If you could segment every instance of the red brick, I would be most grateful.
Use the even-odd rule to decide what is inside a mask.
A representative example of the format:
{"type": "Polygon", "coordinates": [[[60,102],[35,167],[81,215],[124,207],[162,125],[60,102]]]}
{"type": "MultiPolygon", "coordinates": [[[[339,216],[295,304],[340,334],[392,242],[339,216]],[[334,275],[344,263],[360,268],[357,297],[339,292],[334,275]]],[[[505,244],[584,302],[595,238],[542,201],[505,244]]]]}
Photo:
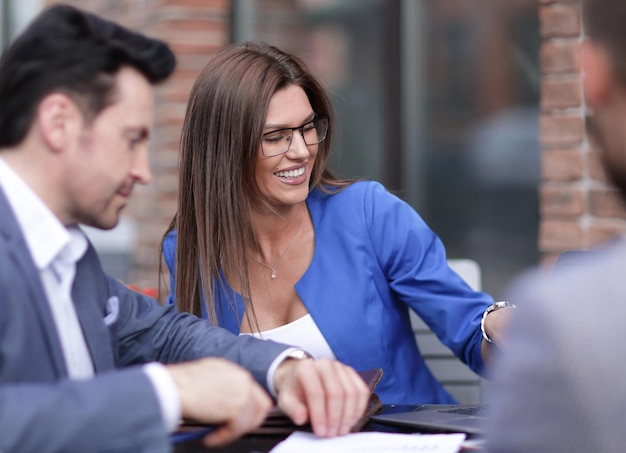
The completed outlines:
{"type": "Polygon", "coordinates": [[[540,142],[546,146],[559,146],[582,143],[584,135],[584,124],[582,118],[571,116],[555,116],[543,114],[540,119],[540,142]]]}
{"type": "Polygon", "coordinates": [[[174,175],[178,175],[178,146],[176,149],[170,150],[164,150],[160,148],[158,152],[153,152],[151,162],[154,170],[157,171],[167,177],[171,171],[174,175]]]}
{"type": "MultiPolygon", "coordinates": [[[[160,202],[164,200],[172,198],[172,196],[176,196],[178,189],[178,173],[162,172],[159,176],[159,182],[160,202]]],[[[176,211],[173,209],[172,213],[176,211]]]]}
{"type": "Polygon", "coordinates": [[[174,6],[184,8],[202,8],[214,10],[230,10],[231,0],[161,0],[162,6],[174,6]]]}
{"type": "Polygon", "coordinates": [[[582,98],[582,88],[580,79],[578,77],[574,78],[566,78],[550,79],[544,78],[542,85],[541,105],[543,109],[560,109],[580,107],[582,98]]]}
{"type": "Polygon", "coordinates": [[[200,58],[207,55],[213,54],[220,48],[224,45],[226,41],[213,43],[210,40],[205,42],[186,43],[178,42],[169,42],[170,46],[176,54],[189,54],[194,55],[200,58]]]}
{"type": "Polygon", "coordinates": [[[544,219],[540,225],[539,236],[540,250],[544,252],[559,253],[566,250],[573,250],[580,249],[583,244],[583,231],[577,220],[544,219]]]}
{"type": "Polygon", "coordinates": [[[589,202],[589,210],[592,215],[598,217],[617,219],[616,218],[626,219],[626,211],[622,199],[617,191],[612,189],[602,190],[596,189],[589,192],[588,198],[589,202]]]}
{"type": "Polygon", "coordinates": [[[227,36],[225,36],[223,29],[212,27],[208,27],[202,30],[169,29],[164,32],[163,38],[174,48],[179,45],[186,45],[200,47],[208,47],[208,54],[214,53],[216,47],[220,47],[227,44],[227,36]]]}
{"type": "Polygon", "coordinates": [[[177,71],[174,76],[174,78],[162,86],[160,93],[163,102],[187,102],[190,93],[196,77],[197,77],[197,73],[190,71],[183,73],[177,71]]]}
{"type": "Polygon", "coordinates": [[[580,46],[578,40],[571,40],[564,42],[544,42],[540,50],[540,62],[542,73],[547,74],[567,74],[580,72],[580,46]]]}
{"type": "Polygon", "coordinates": [[[566,5],[548,6],[543,6],[539,8],[539,12],[541,27],[541,34],[543,38],[564,37],[570,37],[579,36],[581,32],[581,22],[579,10],[577,4],[564,4],[566,5]]]}
{"type": "Polygon", "coordinates": [[[556,186],[548,185],[544,185],[540,190],[540,212],[542,216],[575,217],[584,214],[584,203],[582,191],[578,188],[565,185],[556,186]]]}
{"type": "Polygon", "coordinates": [[[585,235],[585,247],[590,248],[597,247],[621,236],[626,232],[626,222],[611,220],[606,220],[598,221],[594,220],[585,235]]]}
{"type": "Polygon", "coordinates": [[[541,165],[542,179],[545,181],[561,181],[563,182],[580,180],[583,176],[583,155],[581,151],[577,150],[562,150],[546,150],[541,153],[541,165]]]}
{"type": "Polygon", "coordinates": [[[177,61],[176,76],[181,77],[184,75],[192,80],[194,80],[198,72],[205,67],[208,62],[212,56],[212,54],[205,57],[207,58],[198,58],[197,56],[189,55],[177,55],[177,61]]]}
{"type": "Polygon", "coordinates": [[[539,0],[539,3],[542,4],[561,4],[576,3],[580,0],[539,0]]]}

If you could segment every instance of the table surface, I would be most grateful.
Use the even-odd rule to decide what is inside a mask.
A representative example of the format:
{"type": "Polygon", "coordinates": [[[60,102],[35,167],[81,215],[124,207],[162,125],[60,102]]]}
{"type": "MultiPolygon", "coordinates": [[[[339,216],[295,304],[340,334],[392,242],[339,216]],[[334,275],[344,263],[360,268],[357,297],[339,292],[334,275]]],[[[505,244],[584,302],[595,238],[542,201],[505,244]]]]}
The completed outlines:
{"type": "MultiPolygon", "coordinates": [[[[248,435],[227,446],[219,448],[208,448],[203,446],[201,440],[195,440],[175,445],[173,449],[174,453],[205,453],[209,452],[230,453],[268,453],[271,449],[288,436],[288,434],[282,435],[248,435]]],[[[393,432],[398,433],[411,433],[416,431],[408,429],[371,422],[370,422],[363,427],[363,431],[393,432]]]]}

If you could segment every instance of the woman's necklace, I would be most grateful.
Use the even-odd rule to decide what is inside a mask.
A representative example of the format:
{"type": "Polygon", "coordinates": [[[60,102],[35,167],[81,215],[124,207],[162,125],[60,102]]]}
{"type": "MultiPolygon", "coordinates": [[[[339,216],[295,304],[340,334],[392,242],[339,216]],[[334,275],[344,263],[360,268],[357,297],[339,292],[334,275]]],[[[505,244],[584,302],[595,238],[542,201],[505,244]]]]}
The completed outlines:
{"type": "Polygon", "coordinates": [[[283,258],[286,254],[290,246],[299,232],[301,228],[306,210],[304,209],[298,226],[292,237],[290,239],[285,249],[279,257],[275,264],[272,266],[267,265],[267,264],[251,255],[249,255],[251,259],[271,272],[271,278],[276,280],[277,276],[277,271],[280,264],[283,258]]]}

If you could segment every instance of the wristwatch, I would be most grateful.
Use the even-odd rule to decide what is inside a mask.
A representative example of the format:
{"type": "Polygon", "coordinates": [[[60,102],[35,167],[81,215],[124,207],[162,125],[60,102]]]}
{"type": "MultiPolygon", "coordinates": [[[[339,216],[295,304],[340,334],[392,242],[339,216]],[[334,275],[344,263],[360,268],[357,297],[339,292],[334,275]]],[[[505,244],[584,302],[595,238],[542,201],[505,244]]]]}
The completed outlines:
{"type": "Polygon", "coordinates": [[[287,353],[285,356],[285,359],[289,358],[299,360],[311,358],[313,358],[313,356],[307,352],[303,350],[299,349],[297,349],[287,353]]]}
{"type": "Polygon", "coordinates": [[[489,343],[493,343],[493,339],[489,337],[485,330],[485,320],[488,314],[499,309],[507,307],[516,308],[515,305],[507,301],[497,301],[490,305],[484,312],[481,321],[480,328],[481,326],[482,337],[489,343]]]}
{"type": "Polygon", "coordinates": [[[301,349],[294,348],[285,352],[280,354],[280,362],[275,359],[267,373],[268,385],[268,389],[270,393],[273,397],[277,397],[277,392],[274,386],[275,372],[279,367],[289,359],[298,360],[313,359],[313,356],[307,352],[301,349]]]}

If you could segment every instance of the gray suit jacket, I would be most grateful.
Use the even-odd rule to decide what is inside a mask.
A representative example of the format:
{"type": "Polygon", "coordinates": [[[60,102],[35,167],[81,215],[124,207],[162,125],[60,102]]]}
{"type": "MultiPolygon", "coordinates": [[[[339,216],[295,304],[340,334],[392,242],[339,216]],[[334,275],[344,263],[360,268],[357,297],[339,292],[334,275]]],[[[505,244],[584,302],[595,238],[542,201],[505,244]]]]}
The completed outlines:
{"type": "Polygon", "coordinates": [[[76,309],[96,371],[96,378],[84,381],[69,381],[60,343],[40,278],[4,194],[0,189],[0,452],[84,452],[101,451],[156,452],[169,450],[168,436],[163,426],[157,398],[150,382],[139,365],[150,361],[175,362],[208,356],[221,356],[240,364],[250,370],[258,382],[266,388],[266,373],[271,362],[287,346],[246,336],[241,338],[188,314],[179,314],[173,306],[163,307],[151,299],[128,289],[104,273],[92,245],[78,265],[72,294],[76,309]],[[117,311],[112,302],[118,297],[117,311]]]}
{"type": "Polygon", "coordinates": [[[531,275],[521,279],[509,294],[509,299],[519,307],[512,321],[508,346],[495,363],[494,378],[489,396],[494,405],[488,425],[489,452],[622,452],[626,450],[626,258],[626,245],[622,242],[594,255],[582,266],[577,266],[547,275],[531,275]]]}

